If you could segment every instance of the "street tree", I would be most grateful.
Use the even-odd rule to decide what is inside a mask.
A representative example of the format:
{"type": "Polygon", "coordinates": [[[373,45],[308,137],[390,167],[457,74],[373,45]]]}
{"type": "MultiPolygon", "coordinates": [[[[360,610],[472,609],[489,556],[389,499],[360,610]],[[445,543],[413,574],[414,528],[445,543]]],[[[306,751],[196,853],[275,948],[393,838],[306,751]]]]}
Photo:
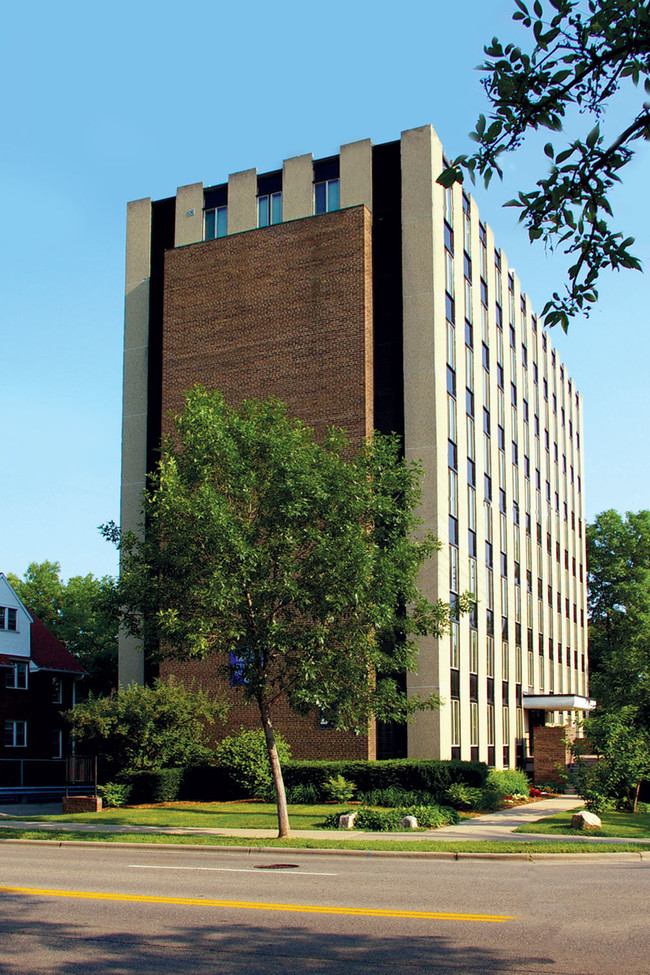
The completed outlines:
{"type": "Polygon", "coordinates": [[[532,189],[522,190],[506,206],[516,207],[532,241],[542,240],[549,249],[560,247],[572,260],[564,293],[555,292],[542,311],[547,326],[558,324],[566,331],[570,318],[580,311],[586,313],[597,298],[596,282],[604,267],[641,269],[640,261],[629,250],[635,240],[611,228],[610,192],[634,157],[640,140],[650,139],[650,88],[650,6],[646,0],[535,0],[531,3],[515,0],[514,19],[528,32],[523,43],[501,41],[495,37],[484,49],[486,59],[478,68],[484,72],[482,84],[493,109],[487,117],[481,114],[470,137],[479,147],[472,155],[459,155],[438,178],[445,187],[462,180],[465,171],[473,178],[482,174],[486,187],[495,173],[502,178],[502,153],[518,149],[529,134],[545,128],[557,134],[544,148],[549,174],[541,177],[532,189]],[[635,85],[639,90],[637,110],[623,120],[612,135],[604,133],[604,121],[613,122],[609,104],[620,89],[635,85]],[[587,133],[581,133],[581,117],[590,116],[587,133]]]}
{"type": "Polygon", "coordinates": [[[144,531],[139,537],[107,524],[103,532],[121,547],[121,596],[127,625],[163,658],[210,658],[223,674],[223,664],[234,666],[245,699],[257,706],[265,737],[276,796],[280,836],[290,835],[283,779],[274,737],[273,712],[281,697],[300,713],[319,708],[339,728],[367,733],[369,720],[405,720],[413,710],[438,706],[436,697],[414,701],[401,690],[397,674],[417,667],[416,636],[444,633],[450,610],[444,603],[430,604],[417,587],[418,570],[436,549],[436,541],[421,531],[415,512],[419,499],[420,468],[401,459],[398,439],[376,435],[354,451],[344,432],[332,429],[319,444],[312,429],[288,415],[285,405],[276,400],[244,402],[237,410],[228,405],[221,394],[196,388],[187,395],[185,408],[175,422],[175,433],[163,442],[160,465],[144,497],[144,531]]]}
{"type": "Polygon", "coordinates": [[[576,740],[578,790],[589,805],[594,806],[608,800],[614,800],[636,814],[641,784],[650,778],[650,730],[639,726],[636,707],[630,705],[603,708],[599,706],[593,716],[586,718],[584,723],[585,739],[576,740]],[[580,753],[585,746],[601,757],[596,765],[585,765],[580,753]]]}
{"type": "Polygon", "coordinates": [[[92,574],[73,576],[66,582],[60,577],[61,567],[58,562],[31,562],[22,579],[10,573],[7,578],[22,601],[84,666],[87,675],[79,687],[81,694],[108,694],[117,684],[117,639],[119,620],[119,611],[116,595],[116,580],[109,576],[98,578],[92,574]]]}
{"type": "Polygon", "coordinates": [[[594,522],[587,527],[587,542],[590,680],[591,691],[598,701],[599,712],[616,710],[629,705],[634,708],[634,720],[637,725],[650,731],[650,511],[629,512],[623,516],[612,509],[598,515],[594,522]]]}
{"type": "Polygon", "coordinates": [[[77,746],[98,756],[103,779],[108,779],[121,773],[190,765],[209,760],[213,754],[209,739],[209,728],[217,718],[224,719],[227,707],[224,701],[212,698],[203,689],[186,686],[170,677],[167,681],[156,680],[152,687],[135,685],[119,689],[106,697],[96,698],[91,696],[66,714],[77,746]]]}

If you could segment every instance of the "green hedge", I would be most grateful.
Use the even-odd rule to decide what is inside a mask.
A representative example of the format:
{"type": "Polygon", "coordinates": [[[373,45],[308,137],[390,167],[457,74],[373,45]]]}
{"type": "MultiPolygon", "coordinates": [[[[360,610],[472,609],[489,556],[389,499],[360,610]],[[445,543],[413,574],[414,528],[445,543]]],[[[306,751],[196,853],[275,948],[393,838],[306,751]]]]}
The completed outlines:
{"type": "Polygon", "coordinates": [[[451,785],[458,784],[474,788],[483,788],[487,780],[488,767],[485,763],[477,762],[396,759],[370,762],[360,761],[288,761],[283,766],[284,783],[289,789],[299,785],[313,785],[324,796],[324,784],[330,777],[340,775],[354,782],[358,792],[364,793],[393,786],[412,792],[426,792],[440,802],[451,785]]]}
{"type": "Polygon", "coordinates": [[[140,771],[128,773],[120,777],[120,781],[130,785],[129,800],[131,805],[172,801],[179,797],[184,775],[184,768],[170,768],[153,771],[140,771]]]}
{"type": "MultiPolygon", "coordinates": [[[[331,777],[340,775],[355,783],[357,794],[395,787],[411,792],[425,793],[442,803],[450,786],[456,784],[474,788],[483,788],[487,780],[488,768],[484,763],[476,762],[398,759],[371,762],[361,761],[288,761],[283,764],[283,775],[287,791],[300,786],[313,786],[322,802],[327,798],[325,784],[331,777]]],[[[128,783],[131,787],[129,803],[136,804],[181,800],[206,801],[229,801],[248,797],[248,793],[224,766],[213,765],[136,772],[120,776],[120,781],[128,783]]]]}

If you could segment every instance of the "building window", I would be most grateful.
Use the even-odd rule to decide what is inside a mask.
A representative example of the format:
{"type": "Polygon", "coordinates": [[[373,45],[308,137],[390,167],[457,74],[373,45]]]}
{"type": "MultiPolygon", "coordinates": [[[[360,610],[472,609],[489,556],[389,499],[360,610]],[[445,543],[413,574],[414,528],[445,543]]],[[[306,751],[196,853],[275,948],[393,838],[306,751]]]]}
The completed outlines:
{"type": "Polygon", "coordinates": [[[17,631],[17,611],[15,608],[7,607],[0,607],[0,630],[17,631]]]}
{"type": "Polygon", "coordinates": [[[280,223],[282,222],[282,192],[275,192],[257,196],[258,212],[258,227],[261,228],[280,223]]]}
{"type": "Polygon", "coordinates": [[[204,218],[204,234],[205,240],[209,240],[227,236],[227,206],[223,205],[205,211],[204,218]]]}
{"type": "Polygon", "coordinates": [[[4,743],[5,747],[26,747],[27,743],[27,725],[25,721],[21,720],[6,720],[4,726],[4,743]]]}
{"type": "Polygon", "coordinates": [[[339,178],[335,178],[314,183],[314,207],[316,215],[338,210],[340,206],[339,185],[339,178]]]}
{"type": "Polygon", "coordinates": [[[14,689],[27,689],[28,685],[28,664],[25,662],[14,662],[8,670],[6,674],[6,687],[14,689]]]}
{"type": "Polygon", "coordinates": [[[61,730],[53,730],[51,733],[51,741],[52,759],[59,759],[63,757],[63,734],[61,730]]]}
{"type": "Polygon", "coordinates": [[[460,735],[460,704],[459,700],[453,699],[451,701],[451,742],[453,747],[459,747],[461,742],[460,735]]]}
{"type": "Polygon", "coordinates": [[[56,677],[52,679],[52,703],[58,704],[62,704],[62,693],[63,683],[61,678],[56,677]]]}

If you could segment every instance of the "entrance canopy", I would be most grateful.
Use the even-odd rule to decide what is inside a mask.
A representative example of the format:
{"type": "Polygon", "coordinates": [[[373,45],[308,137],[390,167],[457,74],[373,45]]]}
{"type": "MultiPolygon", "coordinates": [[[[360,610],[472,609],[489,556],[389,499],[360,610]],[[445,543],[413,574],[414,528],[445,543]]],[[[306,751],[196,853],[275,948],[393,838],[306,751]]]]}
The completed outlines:
{"type": "Polygon", "coordinates": [[[523,694],[523,708],[530,710],[559,711],[589,711],[594,709],[597,703],[595,700],[579,695],[541,694],[523,694]]]}

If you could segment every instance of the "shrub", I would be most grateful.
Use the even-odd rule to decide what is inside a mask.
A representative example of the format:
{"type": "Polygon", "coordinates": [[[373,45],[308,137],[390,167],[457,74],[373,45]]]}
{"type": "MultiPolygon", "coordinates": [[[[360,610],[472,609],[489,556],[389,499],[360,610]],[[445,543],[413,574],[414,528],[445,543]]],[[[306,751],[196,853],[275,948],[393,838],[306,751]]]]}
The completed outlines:
{"type": "Polygon", "coordinates": [[[389,786],[388,788],[382,789],[375,789],[365,793],[361,794],[360,798],[364,805],[377,806],[388,808],[411,805],[428,805],[433,801],[432,797],[429,793],[421,792],[407,791],[397,786],[389,786]]]}
{"type": "MultiPolygon", "coordinates": [[[[381,810],[363,807],[356,811],[355,828],[372,832],[395,831],[400,829],[400,821],[406,816],[415,816],[418,822],[418,826],[424,828],[438,828],[442,826],[458,822],[460,818],[455,810],[450,809],[436,805],[413,805],[381,810]]],[[[323,827],[330,829],[338,828],[341,812],[336,812],[326,818],[323,827]]],[[[349,813],[353,810],[345,810],[349,813]]]]}
{"type": "Polygon", "coordinates": [[[169,768],[157,770],[132,772],[122,776],[122,781],[130,790],[129,797],[131,804],[143,804],[173,801],[177,799],[182,785],[184,774],[184,768],[169,768]]]}
{"type": "Polygon", "coordinates": [[[309,805],[318,803],[320,799],[320,795],[318,789],[313,785],[309,783],[305,785],[300,784],[286,788],[287,801],[292,804],[305,804],[309,805]]]}
{"type": "MultiPolygon", "coordinates": [[[[242,729],[237,736],[229,736],[221,741],[215,748],[215,756],[218,763],[227,769],[233,780],[246,797],[272,800],[275,796],[264,731],[255,729],[247,730],[242,729]]],[[[290,758],[290,746],[277,732],[275,736],[279,759],[282,765],[290,758]]]]}
{"type": "Polygon", "coordinates": [[[488,776],[486,785],[487,789],[496,793],[500,799],[517,794],[528,797],[530,789],[530,783],[528,778],[523,771],[511,769],[505,769],[501,770],[491,769],[488,776]]]}
{"type": "Polygon", "coordinates": [[[217,717],[225,718],[226,706],[223,700],[215,700],[204,690],[184,685],[171,677],[166,680],[157,679],[152,687],[133,684],[104,698],[89,698],[64,715],[71,725],[78,753],[98,755],[100,778],[111,781],[126,772],[174,767],[208,761],[212,755],[209,738],[209,728],[217,717]]]}
{"type": "Polygon", "coordinates": [[[483,808],[484,794],[484,790],[465,785],[458,783],[453,783],[445,793],[445,803],[454,809],[467,810],[474,810],[483,808]]]}
{"type": "Polygon", "coordinates": [[[117,808],[125,805],[129,800],[131,790],[131,786],[127,783],[109,782],[104,785],[98,787],[98,792],[102,799],[103,806],[107,808],[117,808]]]}
{"type": "Polygon", "coordinates": [[[411,792],[423,793],[433,797],[438,802],[443,802],[446,790],[455,782],[471,787],[481,788],[485,785],[488,774],[487,764],[480,762],[393,759],[374,761],[294,761],[286,763],[283,767],[286,786],[311,783],[322,795],[324,783],[328,778],[340,774],[356,783],[358,792],[364,793],[396,787],[411,792]]]}
{"type": "Polygon", "coordinates": [[[354,783],[344,778],[340,773],[339,775],[330,777],[324,784],[324,790],[329,799],[342,803],[349,802],[352,798],[355,792],[355,787],[354,783]]]}

